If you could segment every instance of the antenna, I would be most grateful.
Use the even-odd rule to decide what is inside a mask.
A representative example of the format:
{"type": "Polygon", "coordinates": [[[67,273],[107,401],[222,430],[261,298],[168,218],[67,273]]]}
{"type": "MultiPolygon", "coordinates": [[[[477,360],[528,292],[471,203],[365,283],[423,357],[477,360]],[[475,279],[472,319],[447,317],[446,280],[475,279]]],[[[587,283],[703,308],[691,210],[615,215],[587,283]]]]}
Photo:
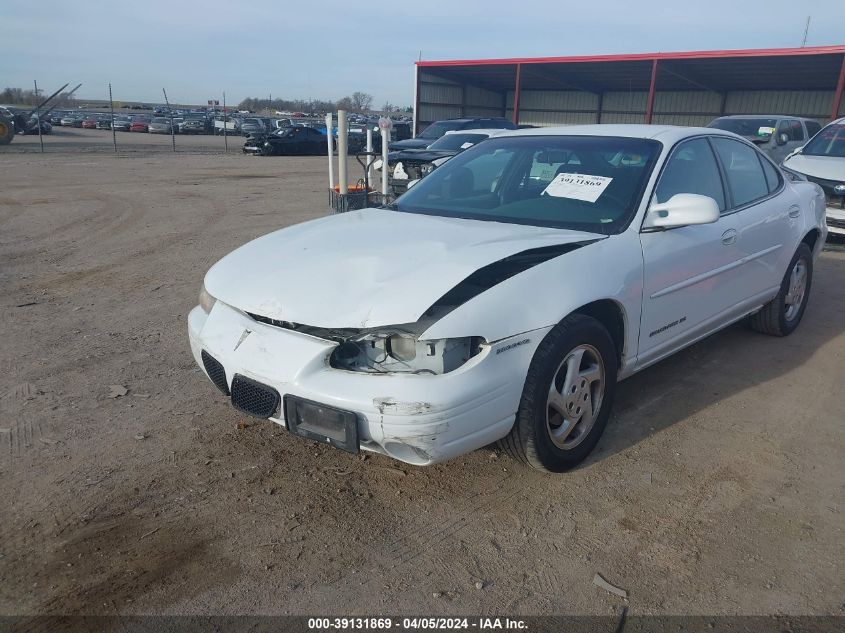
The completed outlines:
{"type": "Polygon", "coordinates": [[[806,46],[807,38],[811,20],[811,16],[807,16],[807,19],[804,32],[801,46],[802,48],[806,46]]]}

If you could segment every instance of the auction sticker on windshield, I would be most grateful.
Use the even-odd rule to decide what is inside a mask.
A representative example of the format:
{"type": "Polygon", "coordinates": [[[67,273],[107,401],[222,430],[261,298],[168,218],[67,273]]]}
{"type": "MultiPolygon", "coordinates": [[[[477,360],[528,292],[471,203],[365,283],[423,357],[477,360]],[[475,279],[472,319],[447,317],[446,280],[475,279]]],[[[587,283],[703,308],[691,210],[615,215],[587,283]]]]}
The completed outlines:
{"type": "Polygon", "coordinates": [[[609,177],[571,173],[561,173],[556,176],[543,191],[544,195],[580,200],[595,203],[613,179],[609,177]]]}

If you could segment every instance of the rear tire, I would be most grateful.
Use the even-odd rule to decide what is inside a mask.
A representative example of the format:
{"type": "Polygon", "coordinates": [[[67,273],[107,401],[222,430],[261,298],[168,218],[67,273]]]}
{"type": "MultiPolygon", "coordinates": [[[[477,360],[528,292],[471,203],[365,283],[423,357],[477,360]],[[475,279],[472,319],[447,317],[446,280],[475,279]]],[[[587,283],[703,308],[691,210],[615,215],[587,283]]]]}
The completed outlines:
{"type": "Polygon", "coordinates": [[[782,337],[791,334],[798,326],[802,318],[807,305],[812,284],[813,264],[811,249],[805,244],[801,243],[796,251],[783,278],[778,294],[758,312],[751,316],[749,322],[752,329],[765,334],[782,337]]]}
{"type": "Polygon", "coordinates": [[[611,411],[616,386],[618,358],[616,347],[606,328],[597,320],[586,315],[572,314],[562,321],[544,338],[530,364],[515,422],[510,434],[499,442],[502,448],[514,458],[539,470],[549,472],[562,472],[573,468],[585,459],[597,444],[604,430],[611,411]]]}

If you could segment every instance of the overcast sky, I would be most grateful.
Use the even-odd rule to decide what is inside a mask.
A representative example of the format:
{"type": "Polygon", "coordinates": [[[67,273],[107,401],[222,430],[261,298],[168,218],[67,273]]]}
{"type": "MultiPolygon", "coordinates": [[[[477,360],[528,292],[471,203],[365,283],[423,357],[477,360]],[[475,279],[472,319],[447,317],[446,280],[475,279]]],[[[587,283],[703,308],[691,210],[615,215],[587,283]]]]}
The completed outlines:
{"type": "Polygon", "coordinates": [[[686,0],[658,1],[644,0],[577,2],[555,1],[407,0],[398,2],[250,0],[154,0],[101,2],[92,0],[18,2],[0,0],[0,87],[31,87],[33,78],[49,93],[65,82],[84,83],[76,95],[83,99],[108,98],[108,82],[112,82],[116,100],[162,102],[161,88],[165,87],[172,102],[199,103],[227,92],[227,101],[235,103],[248,96],[336,99],[357,90],[373,94],[376,107],[387,101],[409,106],[413,97],[413,64],[421,53],[423,60],[565,55],[801,46],[806,17],[812,15],[807,46],[845,44],[845,0],[686,0]]]}

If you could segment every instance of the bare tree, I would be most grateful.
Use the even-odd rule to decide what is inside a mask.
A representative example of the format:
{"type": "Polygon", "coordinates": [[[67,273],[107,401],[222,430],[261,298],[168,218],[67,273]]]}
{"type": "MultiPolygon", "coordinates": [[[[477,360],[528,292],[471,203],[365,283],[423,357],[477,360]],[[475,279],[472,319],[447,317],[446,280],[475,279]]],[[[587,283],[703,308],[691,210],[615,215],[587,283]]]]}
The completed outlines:
{"type": "Polygon", "coordinates": [[[355,104],[352,98],[348,96],[342,98],[338,101],[336,105],[338,110],[355,111],[355,104]]]}
{"type": "Polygon", "coordinates": [[[367,112],[371,109],[373,101],[372,95],[359,91],[353,93],[351,98],[353,105],[353,109],[357,112],[362,113],[367,112]]]}

